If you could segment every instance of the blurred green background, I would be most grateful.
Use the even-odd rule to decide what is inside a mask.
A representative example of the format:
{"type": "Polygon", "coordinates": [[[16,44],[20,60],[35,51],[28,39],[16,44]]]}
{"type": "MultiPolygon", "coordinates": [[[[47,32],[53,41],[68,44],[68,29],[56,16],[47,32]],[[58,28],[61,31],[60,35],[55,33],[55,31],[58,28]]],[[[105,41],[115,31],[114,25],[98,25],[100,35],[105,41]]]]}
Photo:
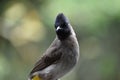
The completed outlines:
{"type": "Polygon", "coordinates": [[[74,70],[60,80],[120,80],[120,0],[1,0],[0,3],[0,80],[27,80],[27,77],[33,66],[43,53],[49,46],[54,39],[55,37],[54,21],[57,14],[61,12],[63,12],[69,19],[77,35],[78,40],[80,45],[80,59],[77,65],[74,69],[74,70]]]}

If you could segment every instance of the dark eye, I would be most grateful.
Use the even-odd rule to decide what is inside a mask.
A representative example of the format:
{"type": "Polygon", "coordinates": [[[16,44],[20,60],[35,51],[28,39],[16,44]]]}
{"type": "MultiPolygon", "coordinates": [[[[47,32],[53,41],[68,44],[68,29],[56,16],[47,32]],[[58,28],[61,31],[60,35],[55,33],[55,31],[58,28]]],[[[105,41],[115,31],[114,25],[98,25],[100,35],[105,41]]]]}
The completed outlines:
{"type": "Polygon", "coordinates": [[[66,28],[67,26],[66,22],[65,24],[64,22],[61,26],[62,28],[66,28]]]}

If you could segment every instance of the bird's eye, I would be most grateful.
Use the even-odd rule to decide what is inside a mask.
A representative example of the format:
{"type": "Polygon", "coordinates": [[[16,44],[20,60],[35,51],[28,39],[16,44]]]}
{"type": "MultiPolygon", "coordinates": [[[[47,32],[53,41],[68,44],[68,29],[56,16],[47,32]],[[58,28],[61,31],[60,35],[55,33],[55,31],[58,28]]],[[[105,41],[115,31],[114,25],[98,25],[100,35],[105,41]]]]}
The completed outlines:
{"type": "Polygon", "coordinates": [[[64,22],[61,26],[62,28],[66,28],[67,26],[66,22],[65,24],[64,22]]]}

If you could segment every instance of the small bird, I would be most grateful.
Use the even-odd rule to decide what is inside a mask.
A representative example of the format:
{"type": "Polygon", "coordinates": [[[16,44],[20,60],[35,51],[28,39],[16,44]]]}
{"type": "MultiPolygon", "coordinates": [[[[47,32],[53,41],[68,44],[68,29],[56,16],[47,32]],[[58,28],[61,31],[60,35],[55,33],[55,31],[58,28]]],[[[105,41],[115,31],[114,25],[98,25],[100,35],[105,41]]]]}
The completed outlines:
{"type": "Polygon", "coordinates": [[[59,13],[56,18],[55,23],[55,27],[56,37],[52,43],[46,51],[38,62],[37,62],[32,70],[29,75],[29,79],[27,80],[57,80],[64,76],[66,74],[70,71],[72,70],[72,69],[78,61],[79,55],[79,45],[77,40],[76,35],[72,27],[69,22],[68,18],[65,17],[63,13],[59,13]]]}

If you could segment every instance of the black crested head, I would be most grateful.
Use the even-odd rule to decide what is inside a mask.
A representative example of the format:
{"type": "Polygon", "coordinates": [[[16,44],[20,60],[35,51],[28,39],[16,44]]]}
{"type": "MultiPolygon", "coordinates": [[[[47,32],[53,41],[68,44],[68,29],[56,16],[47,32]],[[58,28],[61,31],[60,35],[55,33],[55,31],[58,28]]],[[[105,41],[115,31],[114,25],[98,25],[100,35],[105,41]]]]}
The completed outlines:
{"type": "Polygon", "coordinates": [[[70,37],[68,36],[72,33],[71,32],[68,19],[65,17],[63,13],[59,13],[61,14],[58,14],[56,18],[55,25],[56,33],[58,37],[60,40],[64,40],[68,37],[70,37]]]}

